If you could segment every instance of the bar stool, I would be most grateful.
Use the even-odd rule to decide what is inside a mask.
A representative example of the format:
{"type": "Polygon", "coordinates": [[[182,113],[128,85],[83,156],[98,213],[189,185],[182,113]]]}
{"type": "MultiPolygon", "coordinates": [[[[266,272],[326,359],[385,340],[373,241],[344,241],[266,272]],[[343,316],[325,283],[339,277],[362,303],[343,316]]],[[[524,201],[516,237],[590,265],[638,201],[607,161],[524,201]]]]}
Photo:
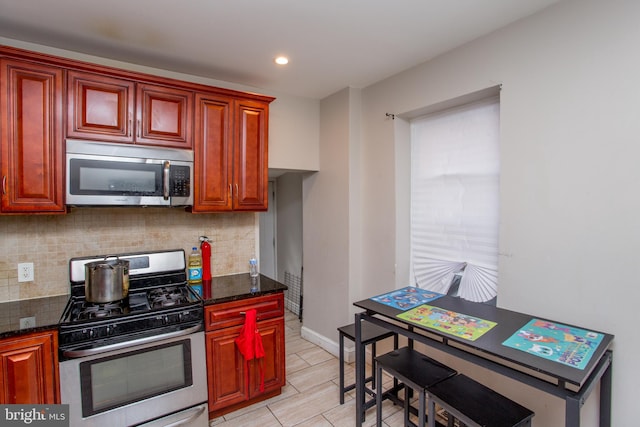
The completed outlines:
{"type": "MultiPolygon", "coordinates": [[[[410,393],[408,387],[419,393],[418,421],[420,426],[425,426],[427,392],[427,388],[456,375],[456,371],[409,347],[404,347],[390,352],[376,358],[377,365],[376,378],[377,383],[376,402],[377,426],[380,427],[382,422],[382,395],[381,386],[382,370],[386,371],[403,384],[405,389],[404,408],[404,426],[414,425],[410,420],[410,393]]],[[[434,418],[430,415],[429,420],[434,418]]]]}
{"type": "MultiPolygon", "coordinates": [[[[375,367],[376,345],[377,342],[390,337],[394,337],[394,349],[398,349],[398,338],[397,334],[389,330],[366,321],[361,322],[361,334],[362,350],[365,351],[367,345],[371,345],[372,363],[372,375],[365,378],[365,391],[373,396],[373,391],[376,385],[375,380],[375,367]],[[368,382],[373,383],[370,390],[366,385],[368,382]]],[[[344,371],[344,339],[347,338],[355,343],[355,322],[338,328],[339,336],[340,398],[340,404],[344,404],[344,397],[347,392],[355,388],[355,383],[345,386],[344,371]]],[[[373,405],[374,400],[372,400],[369,406],[373,405]]]]}
{"type": "MultiPolygon", "coordinates": [[[[485,386],[464,375],[460,374],[427,388],[427,392],[429,396],[429,414],[435,414],[436,403],[448,412],[448,427],[453,427],[455,418],[459,420],[461,426],[478,427],[530,427],[535,413],[528,409],[485,386]]],[[[428,427],[435,427],[435,417],[430,416],[428,427]]]]}

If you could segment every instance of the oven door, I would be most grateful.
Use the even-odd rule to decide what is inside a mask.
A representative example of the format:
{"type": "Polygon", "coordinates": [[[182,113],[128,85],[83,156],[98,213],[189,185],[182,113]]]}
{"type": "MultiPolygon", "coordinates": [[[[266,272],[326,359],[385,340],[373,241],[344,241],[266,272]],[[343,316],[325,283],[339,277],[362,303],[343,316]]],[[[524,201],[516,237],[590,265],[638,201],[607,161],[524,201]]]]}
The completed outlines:
{"type": "Polygon", "coordinates": [[[188,424],[207,426],[208,410],[199,411],[198,407],[206,406],[207,392],[204,332],[197,332],[184,337],[178,337],[91,356],[63,361],[60,365],[62,403],[69,404],[71,426],[131,426],[158,420],[155,425],[162,425],[161,419],[179,418],[204,420],[199,424],[188,424]],[[200,412],[207,412],[207,416],[202,417],[200,412]]]}

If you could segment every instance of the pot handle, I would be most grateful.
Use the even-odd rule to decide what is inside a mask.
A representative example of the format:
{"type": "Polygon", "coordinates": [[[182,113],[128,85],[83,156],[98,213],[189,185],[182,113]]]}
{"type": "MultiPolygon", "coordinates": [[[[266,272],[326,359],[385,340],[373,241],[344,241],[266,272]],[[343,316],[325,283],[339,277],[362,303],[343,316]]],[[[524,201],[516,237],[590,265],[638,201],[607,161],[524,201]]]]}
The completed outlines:
{"type": "MultiPolygon", "coordinates": [[[[104,260],[105,261],[107,261],[108,258],[114,258],[118,260],[118,261],[120,260],[118,255],[105,255],[104,260]]],[[[107,265],[110,269],[114,269],[114,267],[112,265],[108,264],[107,265]]]]}

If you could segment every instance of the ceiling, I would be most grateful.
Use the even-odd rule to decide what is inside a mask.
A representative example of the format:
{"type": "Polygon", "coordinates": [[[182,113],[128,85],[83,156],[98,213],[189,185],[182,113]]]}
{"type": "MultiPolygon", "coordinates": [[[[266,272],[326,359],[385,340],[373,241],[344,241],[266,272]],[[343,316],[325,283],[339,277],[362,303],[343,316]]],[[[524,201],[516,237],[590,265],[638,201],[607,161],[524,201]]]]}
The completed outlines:
{"type": "Polygon", "coordinates": [[[346,87],[362,88],[416,65],[540,10],[561,0],[181,0],[0,0],[0,36],[137,64],[195,75],[253,87],[258,91],[272,95],[279,93],[320,99],[346,87]],[[272,59],[282,53],[291,59],[287,66],[277,66],[272,59]]]}

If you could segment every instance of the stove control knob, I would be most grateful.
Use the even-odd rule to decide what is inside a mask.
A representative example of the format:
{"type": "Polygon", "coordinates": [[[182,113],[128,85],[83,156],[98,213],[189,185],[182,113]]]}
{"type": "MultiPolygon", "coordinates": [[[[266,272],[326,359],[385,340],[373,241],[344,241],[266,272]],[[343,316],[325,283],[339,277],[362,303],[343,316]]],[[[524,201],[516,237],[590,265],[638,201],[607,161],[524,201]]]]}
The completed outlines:
{"type": "Polygon", "coordinates": [[[165,315],[163,318],[163,322],[165,325],[169,323],[169,319],[168,315],[165,315]]]}
{"type": "Polygon", "coordinates": [[[94,330],[92,329],[84,329],[83,332],[86,336],[88,333],[89,338],[93,338],[94,334],[94,330]]]}

